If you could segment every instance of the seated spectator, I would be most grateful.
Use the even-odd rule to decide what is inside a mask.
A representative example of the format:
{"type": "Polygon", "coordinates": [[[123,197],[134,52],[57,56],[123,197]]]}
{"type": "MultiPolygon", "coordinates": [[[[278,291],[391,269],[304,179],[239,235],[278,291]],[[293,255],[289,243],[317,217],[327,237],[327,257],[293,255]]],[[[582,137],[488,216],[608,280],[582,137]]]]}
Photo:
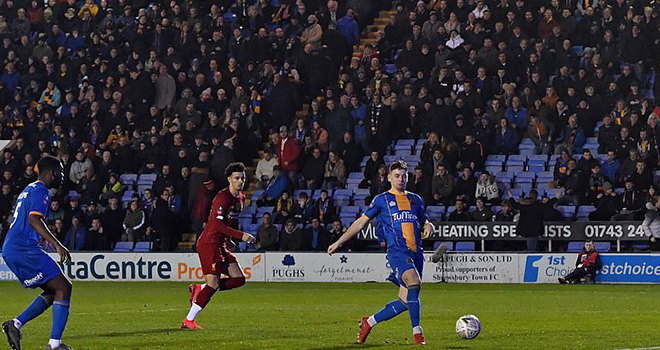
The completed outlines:
{"type": "Polygon", "coordinates": [[[476,202],[476,207],[475,211],[471,213],[472,217],[472,221],[484,222],[488,222],[493,221],[494,215],[490,208],[485,205],[485,198],[481,197],[477,197],[476,202]]]}
{"type": "Polygon", "coordinates": [[[587,179],[588,185],[584,200],[581,204],[593,204],[600,197],[604,194],[604,189],[605,179],[601,172],[600,164],[594,164],[588,174],[589,174],[587,179]]]}
{"type": "Polygon", "coordinates": [[[471,221],[472,218],[468,210],[461,199],[457,198],[455,202],[455,209],[449,216],[447,221],[452,222],[464,222],[471,221]]]}
{"type": "Polygon", "coordinates": [[[534,149],[534,154],[549,154],[552,152],[553,136],[555,132],[554,125],[547,118],[536,115],[531,115],[530,122],[527,131],[528,134],[535,146],[534,149]]]}
{"type": "Polygon", "coordinates": [[[453,175],[448,172],[444,164],[439,164],[437,167],[437,171],[432,181],[432,196],[434,204],[439,204],[443,205],[448,206],[453,198],[454,188],[454,183],[455,181],[453,175]]]}
{"type": "Polygon", "coordinates": [[[104,185],[99,199],[100,199],[102,203],[107,203],[108,198],[120,196],[124,189],[124,186],[118,180],[118,176],[114,173],[110,173],[108,177],[108,182],[104,185]]]}
{"type": "Polygon", "coordinates": [[[257,181],[255,185],[256,189],[262,189],[267,187],[270,181],[273,176],[273,168],[278,165],[277,160],[272,154],[269,149],[265,149],[262,154],[262,158],[257,164],[255,175],[257,181]]]}
{"type": "Polygon", "coordinates": [[[371,150],[370,158],[367,161],[364,172],[364,178],[358,187],[362,189],[370,188],[372,179],[376,176],[381,165],[385,165],[384,161],[380,155],[379,151],[375,150],[371,150]]]}
{"type": "Polygon", "coordinates": [[[314,213],[312,217],[319,219],[322,224],[326,225],[332,222],[336,216],[336,211],[333,200],[329,195],[327,190],[323,189],[321,192],[320,196],[316,202],[314,209],[314,213]]]}
{"type": "Polygon", "coordinates": [[[361,144],[356,142],[353,138],[353,134],[348,131],[344,133],[342,141],[337,148],[337,152],[339,157],[343,160],[346,168],[347,173],[359,171],[360,169],[360,163],[364,154],[364,151],[361,144]]]}
{"type": "Polygon", "coordinates": [[[88,230],[86,236],[85,250],[94,250],[96,251],[101,250],[108,250],[109,248],[107,237],[102,226],[101,219],[96,217],[91,220],[91,226],[88,230]]]}
{"type": "Polygon", "coordinates": [[[652,172],[647,169],[647,163],[640,159],[636,163],[636,170],[631,176],[636,188],[641,192],[647,192],[649,188],[653,186],[654,182],[654,177],[652,172]]]}
{"type": "Polygon", "coordinates": [[[519,134],[515,130],[509,126],[509,121],[505,118],[501,118],[500,123],[497,128],[496,133],[495,142],[496,152],[499,154],[506,154],[504,155],[516,154],[518,151],[519,138],[519,134]]]}
{"type": "Polygon", "coordinates": [[[591,240],[587,240],[585,244],[583,252],[579,253],[576,262],[576,268],[570,273],[564,277],[558,278],[560,284],[565,284],[578,282],[583,278],[588,275],[594,276],[601,269],[602,265],[599,253],[595,249],[594,242],[591,240]]]}
{"type": "Polygon", "coordinates": [[[378,195],[391,189],[391,184],[389,181],[387,173],[387,167],[384,163],[379,166],[378,171],[374,178],[370,182],[370,192],[369,196],[365,200],[366,204],[369,205],[373,199],[378,195]]]}
{"type": "Polygon", "coordinates": [[[620,133],[620,126],[614,123],[613,122],[612,116],[608,114],[603,117],[603,124],[598,130],[598,142],[599,146],[598,153],[605,153],[611,149],[616,148],[616,140],[620,133]]]}
{"type": "Polygon", "coordinates": [[[108,201],[108,205],[101,215],[101,219],[104,229],[107,232],[109,248],[113,248],[117,241],[119,241],[124,231],[123,226],[123,222],[125,217],[125,213],[121,206],[118,198],[110,198],[108,201]]]}
{"type": "Polygon", "coordinates": [[[294,216],[295,212],[295,208],[293,198],[290,197],[288,192],[286,190],[277,201],[275,207],[274,214],[274,218],[273,222],[276,224],[283,224],[294,216]]]}
{"type": "Polygon", "coordinates": [[[101,190],[99,182],[94,172],[94,168],[91,167],[86,169],[83,177],[78,184],[76,188],[76,191],[81,194],[80,201],[81,203],[86,205],[91,201],[97,200],[101,190]]]}
{"type": "Polygon", "coordinates": [[[294,212],[294,217],[298,224],[305,225],[309,223],[314,213],[314,203],[310,199],[306,192],[301,192],[296,202],[294,212]]]}
{"type": "Polygon", "coordinates": [[[340,159],[336,151],[331,150],[327,161],[325,165],[325,170],[324,177],[323,188],[328,189],[333,189],[338,187],[342,187],[345,185],[347,174],[346,168],[342,159],[340,159]]]}
{"type": "Polygon", "coordinates": [[[553,177],[554,181],[556,185],[561,186],[564,182],[566,178],[566,173],[568,168],[568,164],[571,159],[570,155],[568,150],[562,150],[560,157],[558,157],[554,166],[553,177]]]}
{"type": "Polygon", "coordinates": [[[472,173],[472,170],[468,167],[464,167],[460,177],[455,181],[454,191],[454,195],[461,198],[467,205],[471,205],[474,201],[474,195],[476,191],[476,180],[472,173]]]}
{"type": "Polygon", "coordinates": [[[64,242],[64,246],[68,248],[71,251],[77,251],[85,249],[85,242],[86,238],[87,230],[78,215],[72,217],[70,227],[66,234],[64,242]]]}
{"type": "Polygon", "coordinates": [[[594,165],[601,163],[596,159],[593,156],[590,150],[588,149],[583,149],[582,153],[582,157],[578,160],[577,167],[583,174],[586,174],[590,172],[594,165]]]}
{"type": "Polygon", "coordinates": [[[578,121],[576,115],[571,115],[568,120],[568,124],[561,132],[557,140],[556,141],[555,154],[561,154],[565,150],[571,153],[578,153],[582,152],[582,148],[586,142],[586,137],[583,130],[578,126],[578,121]]]}
{"type": "Polygon", "coordinates": [[[288,191],[290,184],[288,176],[284,174],[279,166],[275,166],[273,169],[273,177],[270,181],[263,195],[258,199],[257,204],[259,207],[264,206],[275,205],[277,201],[283,192],[288,191]]]}
{"type": "Polygon", "coordinates": [[[496,205],[500,202],[499,197],[499,189],[495,180],[495,177],[486,171],[484,171],[479,177],[475,187],[475,198],[482,197],[487,204],[496,205]]]}
{"type": "Polygon", "coordinates": [[[134,242],[143,238],[146,227],[145,223],[147,218],[143,209],[138,202],[139,201],[135,199],[131,201],[131,202],[124,219],[123,226],[124,232],[121,237],[121,241],[126,242],[134,242]]]}
{"type": "Polygon", "coordinates": [[[476,141],[480,142],[486,150],[490,150],[494,147],[496,139],[496,131],[495,127],[491,123],[491,118],[485,113],[479,120],[474,130],[474,134],[476,141]]]}
{"type": "Polygon", "coordinates": [[[623,183],[623,180],[632,176],[636,172],[637,168],[637,163],[639,159],[639,155],[636,149],[630,149],[628,157],[623,160],[619,169],[619,177],[620,183],[623,183]]]}
{"type": "Polygon", "coordinates": [[[508,200],[504,200],[501,204],[502,209],[496,214],[495,221],[500,222],[513,222],[516,215],[516,211],[512,208],[511,204],[508,200]]]}
{"type": "Polygon", "coordinates": [[[589,214],[589,221],[610,221],[617,211],[618,205],[618,195],[614,192],[613,185],[609,182],[605,182],[603,185],[603,189],[602,193],[598,194],[593,204],[597,209],[589,214]]]}
{"type": "Polygon", "coordinates": [[[436,149],[440,150],[440,145],[438,135],[436,132],[430,132],[427,140],[424,144],[420,154],[420,163],[424,164],[429,161],[430,161],[436,149]]]}
{"type": "Polygon", "coordinates": [[[504,114],[509,123],[516,129],[520,135],[523,134],[527,127],[527,109],[521,105],[521,100],[517,95],[511,99],[511,104],[504,114]]]}
{"type": "MultiPolygon", "coordinates": [[[[51,206],[47,220],[48,223],[53,223],[58,219],[62,219],[64,215],[64,211],[61,209],[60,204],[60,200],[56,198],[52,198],[51,202],[51,206]]],[[[2,184],[2,188],[3,196],[7,190],[8,193],[10,186],[6,184],[2,184]]],[[[62,241],[61,239],[60,242],[62,241]]]]}
{"type": "Polygon", "coordinates": [[[579,205],[584,195],[585,189],[585,177],[577,167],[577,162],[573,159],[569,159],[568,166],[563,181],[558,182],[560,186],[564,187],[563,196],[559,201],[558,205],[579,205]]]}
{"type": "Polygon", "coordinates": [[[271,213],[265,212],[262,217],[262,222],[257,231],[256,238],[256,248],[260,251],[268,251],[277,250],[279,246],[278,238],[279,234],[275,226],[271,222],[271,213]]]}
{"type": "Polygon", "coordinates": [[[302,250],[303,246],[303,241],[302,230],[297,227],[294,220],[291,219],[286,222],[282,231],[281,231],[279,239],[280,243],[279,250],[282,251],[298,251],[302,250]]]}
{"type": "Polygon", "coordinates": [[[311,226],[303,230],[303,250],[312,251],[321,251],[325,252],[331,243],[330,241],[331,237],[329,232],[324,226],[320,225],[320,220],[314,217],[311,221],[311,226]]]}
{"type": "Polygon", "coordinates": [[[467,134],[463,143],[459,151],[459,161],[462,167],[470,167],[474,171],[480,170],[483,168],[484,158],[484,153],[483,146],[477,141],[475,141],[473,134],[467,134]]]}
{"type": "Polygon", "coordinates": [[[625,187],[625,191],[618,195],[617,201],[616,214],[610,219],[613,221],[629,221],[640,220],[643,216],[644,204],[645,202],[644,197],[640,192],[636,190],[632,177],[627,177],[624,181],[625,187]]]}
{"type": "Polygon", "coordinates": [[[610,148],[607,152],[607,160],[603,161],[601,168],[602,173],[606,180],[614,184],[618,183],[619,175],[619,171],[621,164],[616,155],[615,151],[610,148]]]}
{"type": "MultiPolygon", "coordinates": [[[[331,228],[329,232],[330,236],[330,242],[333,243],[335,242],[346,232],[347,228],[343,226],[343,223],[338,218],[333,221],[331,228]]],[[[342,245],[339,249],[339,251],[348,251],[352,250],[353,245],[356,238],[352,238],[351,240],[342,245]]]]}

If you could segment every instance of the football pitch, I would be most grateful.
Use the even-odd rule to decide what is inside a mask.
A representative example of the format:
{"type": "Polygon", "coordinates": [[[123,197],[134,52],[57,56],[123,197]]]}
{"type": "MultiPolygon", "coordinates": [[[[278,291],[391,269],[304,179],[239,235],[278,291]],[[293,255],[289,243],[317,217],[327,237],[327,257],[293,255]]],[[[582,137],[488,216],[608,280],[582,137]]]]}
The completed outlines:
{"type": "MultiPolygon", "coordinates": [[[[181,330],[179,325],[189,309],[187,283],[151,282],[75,282],[70,320],[63,340],[76,349],[102,350],[115,349],[209,349],[300,349],[321,350],[369,348],[387,350],[413,347],[408,313],[376,326],[365,345],[355,344],[359,317],[372,314],[396,297],[396,289],[392,284],[288,283],[249,283],[238,290],[216,293],[210,304],[199,316],[198,322],[204,329],[199,331],[181,330]]],[[[422,321],[429,349],[591,349],[646,349],[660,347],[660,333],[657,326],[660,321],[660,286],[645,285],[498,285],[424,284],[422,291],[422,321]],[[474,314],[481,319],[482,331],[477,339],[469,341],[459,339],[454,330],[456,319],[463,314],[474,314]]],[[[14,318],[37,295],[36,291],[22,289],[17,282],[1,282],[0,287],[0,319],[14,318]]],[[[43,349],[50,335],[51,310],[23,328],[23,350],[43,349]]],[[[3,333],[0,349],[9,349],[3,333]]]]}

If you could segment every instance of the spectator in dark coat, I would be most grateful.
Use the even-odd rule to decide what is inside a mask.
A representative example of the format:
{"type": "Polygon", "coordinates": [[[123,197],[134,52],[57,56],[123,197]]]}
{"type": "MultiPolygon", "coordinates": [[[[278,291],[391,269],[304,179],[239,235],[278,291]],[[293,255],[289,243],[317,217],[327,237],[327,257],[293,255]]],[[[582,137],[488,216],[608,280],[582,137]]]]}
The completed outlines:
{"type": "Polygon", "coordinates": [[[262,222],[257,231],[256,238],[256,246],[259,251],[268,251],[277,250],[278,246],[278,238],[279,234],[275,226],[272,225],[271,220],[271,213],[265,212],[262,217],[262,222]]]}
{"type": "Polygon", "coordinates": [[[100,218],[96,217],[92,219],[91,226],[87,231],[85,247],[86,250],[108,250],[109,248],[107,235],[102,225],[100,218]]]}
{"type": "MultiPolygon", "coordinates": [[[[545,229],[543,221],[538,219],[543,217],[544,208],[548,205],[554,205],[556,200],[551,200],[547,205],[538,201],[538,193],[535,189],[531,189],[527,198],[522,199],[518,202],[515,201],[510,190],[509,191],[510,200],[514,208],[520,212],[516,233],[521,236],[526,238],[527,243],[527,247],[526,251],[530,252],[534,252],[538,251],[538,238],[544,234],[544,229],[545,229]]],[[[562,195],[558,192],[558,197],[562,195]]]]}
{"type": "Polygon", "coordinates": [[[280,234],[280,242],[279,251],[299,251],[303,249],[303,233],[301,229],[297,227],[294,220],[289,220],[285,224],[283,229],[280,234]]]}
{"type": "Polygon", "coordinates": [[[320,220],[314,217],[311,221],[311,226],[303,230],[303,250],[314,251],[326,251],[330,243],[330,234],[324,226],[320,224],[320,220]]]}
{"type": "Polygon", "coordinates": [[[470,167],[474,171],[480,170],[483,168],[484,160],[484,153],[483,146],[477,141],[475,141],[474,137],[471,133],[465,136],[465,140],[461,146],[459,153],[459,161],[461,162],[461,166],[466,167],[470,167]]]}
{"type": "Polygon", "coordinates": [[[452,222],[464,222],[471,221],[472,217],[461,199],[456,199],[455,205],[455,209],[448,217],[447,221],[452,222]]]}
{"type": "Polygon", "coordinates": [[[382,166],[380,165],[385,165],[384,161],[380,154],[378,150],[372,150],[369,159],[367,160],[364,172],[364,178],[357,187],[364,189],[365,188],[370,188],[372,179],[377,175],[378,169],[382,166]]]}
{"type": "Polygon", "coordinates": [[[112,248],[121,237],[123,230],[122,224],[125,217],[125,213],[122,209],[118,198],[110,198],[108,201],[108,205],[105,211],[101,215],[101,221],[104,229],[107,233],[109,246],[112,248]]]}
{"type": "Polygon", "coordinates": [[[314,190],[320,188],[323,183],[325,172],[325,166],[326,162],[322,155],[321,150],[316,146],[312,152],[312,157],[307,160],[301,174],[305,184],[306,188],[314,190]]]}
{"type": "Polygon", "coordinates": [[[327,225],[333,221],[336,215],[336,211],[333,200],[328,194],[328,190],[321,190],[321,194],[319,198],[316,202],[314,213],[312,218],[318,218],[323,225],[327,225]]]}

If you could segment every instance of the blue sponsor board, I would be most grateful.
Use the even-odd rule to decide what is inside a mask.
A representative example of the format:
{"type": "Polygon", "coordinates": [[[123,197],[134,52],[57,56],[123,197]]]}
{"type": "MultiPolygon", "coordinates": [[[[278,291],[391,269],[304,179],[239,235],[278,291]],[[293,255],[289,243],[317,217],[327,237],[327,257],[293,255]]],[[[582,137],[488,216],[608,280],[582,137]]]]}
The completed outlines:
{"type": "Polygon", "coordinates": [[[17,278],[14,273],[10,270],[8,266],[0,256],[0,281],[9,280],[17,280],[17,278]]]}
{"type": "Polygon", "coordinates": [[[660,283],[660,255],[616,254],[601,255],[601,259],[603,267],[596,276],[596,282],[615,283],[660,283]]]}

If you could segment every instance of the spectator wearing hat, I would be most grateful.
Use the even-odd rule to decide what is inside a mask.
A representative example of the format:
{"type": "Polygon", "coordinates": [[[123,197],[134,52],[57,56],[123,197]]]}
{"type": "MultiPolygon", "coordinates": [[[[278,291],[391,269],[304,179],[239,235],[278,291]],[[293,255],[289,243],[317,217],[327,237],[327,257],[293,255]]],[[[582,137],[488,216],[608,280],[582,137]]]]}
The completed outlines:
{"type": "Polygon", "coordinates": [[[611,217],[611,221],[628,221],[641,220],[644,214],[643,209],[644,211],[645,196],[636,189],[632,176],[629,176],[624,179],[625,188],[624,192],[618,195],[617,200],[616,215],[611,217]]]}

